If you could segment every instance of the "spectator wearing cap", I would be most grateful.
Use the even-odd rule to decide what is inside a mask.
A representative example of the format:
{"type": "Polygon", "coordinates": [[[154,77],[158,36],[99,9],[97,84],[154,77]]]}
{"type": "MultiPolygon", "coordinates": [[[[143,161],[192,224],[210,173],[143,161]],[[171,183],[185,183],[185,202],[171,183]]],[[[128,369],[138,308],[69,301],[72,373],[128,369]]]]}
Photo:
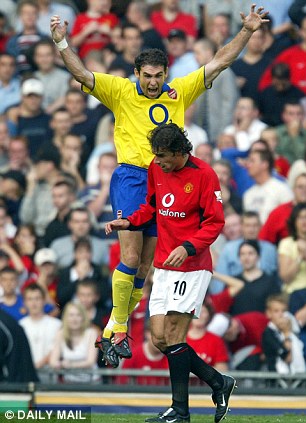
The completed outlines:
{"type": "Polygon", "coordinates": [[[291,83],[290,76],[290,69],[288,64],[283,62],[273,64],[271,71],[271,84],[260,93],[258,102],[261,115],[261,120],[270,126],[275,126],[283,124],[282,116],[282,112],[286,103],[291,102],[299,102],[305,95],[305,93],[291,83]]]}
{"type": "Polygon", "coordinates": [[[25,192],[26,186],[26,179],[23,173],[17,170],[9,170],[1,175],[0,176],[0,194],[5,203],[7,207],[8,214],[12,220],[15,225],[19,225],[19,210],[22,199],[25,192]]]}
{"type": "MultiPolygon", "coordinates": [[[[45,302],[53,305],[57,309],[56,292],[58,283],[57,270],[56,257],[55,253],[52,249],[48,248],[41,248],[35,253],[34,258],[34,262],[36,269],[36,273],[31,276],[22,286],[22,293],[26,290],[29,285],[36,284],[41,287],[44,293],[45,302]]],[[[58,315],[58,310],[53,310],[57,312],[55,314],[53,311],[52,315],[58,315]]]]}
{"type": "Polygon", "coordinates": [[[7,111],[6,115],[11,126],[11,135],[21,135],[27,137],[30,156],[32,159],[42,143],[50,134],[49,123],[50,118],[42,109],[42,103],[44,91],[42,82],[39,79],[31,78],[24,81],[21,88],[22,99],[19,105],[11,108],[7,111]]]}
{"type": "Polygon", "coordinates": [[[28,224],[32,224],[35,228],[36,233],[38,237],[42,238],[44,235],[46,227],[56,212],[52,199],[52,186],[58,178],[60,174],[60,158],[58,153],[54,150],[49,150],[45,150],[40,152],[35,158],[34,164],[27,176],[27,188],[20,207],[20,219],[22,223],[28,224]]]}
{"type": "Polygon", "coordinates": [[[155,11],[151,15],[151,20],[155,28],[160,34],[164,40],[166,40],[170,31],[173,29],[179,29],[185,32],[187,36],[187,46],[189,50],[192,50],[192,46],[197,36],[198,31],[197,26],[196,18],[192,14],[188,14],[183,12],[180,7],[180,0],[175,0],[170,2],[167,0],[162,0],[160,9],[155,11]]]}
{"type": "Polygon", "coordinates": [[[170,29],[167,39],[168,40],[167,47],[167,51],[169,55],[172,60],[172,64],[169,68],[169,80],[171,81],[175,78],[184,76],[198,69],[198,64],[192,51],[188,51],[187,42],[187,37],[186,33],[182,30],[178,29],[170,29]]]}

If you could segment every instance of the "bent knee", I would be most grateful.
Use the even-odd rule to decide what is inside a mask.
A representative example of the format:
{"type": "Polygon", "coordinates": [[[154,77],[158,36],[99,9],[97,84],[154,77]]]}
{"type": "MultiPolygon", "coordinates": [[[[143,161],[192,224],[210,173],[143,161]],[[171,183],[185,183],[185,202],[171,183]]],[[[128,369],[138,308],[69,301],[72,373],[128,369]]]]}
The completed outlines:
{"type": "Polygon", "coordinates": [[[153,335],[152,336],[152,341],[155,347],[159,349],[161,352],[165,352],[166,348],[167,347],[166,342],[164,337],[157,337],[153,335]]]}

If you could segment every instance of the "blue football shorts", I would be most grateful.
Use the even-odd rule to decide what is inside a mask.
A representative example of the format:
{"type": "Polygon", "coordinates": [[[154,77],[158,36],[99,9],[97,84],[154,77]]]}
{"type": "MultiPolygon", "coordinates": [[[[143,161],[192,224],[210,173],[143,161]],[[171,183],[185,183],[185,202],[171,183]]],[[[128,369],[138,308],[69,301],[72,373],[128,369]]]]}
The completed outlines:
{"type": "MultiPolygon", "coordinates": [[[[110,185],[110,198],[115,219],[119,217],[127,217],[135,211],[139,209],[140,205],[146,203],[147,187],[147,169],[127,164],[122,164],[117,167],[113,173],[110,185]]],[[[157,229],[156,224],[153,224],[142,230],[144,235],[149,236],[157,236],[157,229]]]]}

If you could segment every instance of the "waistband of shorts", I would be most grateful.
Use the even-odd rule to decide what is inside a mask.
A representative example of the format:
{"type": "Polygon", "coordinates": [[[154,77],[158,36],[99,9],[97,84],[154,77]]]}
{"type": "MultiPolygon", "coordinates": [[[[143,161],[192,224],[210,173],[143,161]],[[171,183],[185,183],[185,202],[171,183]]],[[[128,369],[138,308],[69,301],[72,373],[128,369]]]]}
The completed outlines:
{"type": "Polygon", "coordinates": [[[122,167],[130,168],[135,170],[144,171],[142,172],[147,173],[149,169],[141,167],[134,165],[122,163],[119,165],[122,167]]]}

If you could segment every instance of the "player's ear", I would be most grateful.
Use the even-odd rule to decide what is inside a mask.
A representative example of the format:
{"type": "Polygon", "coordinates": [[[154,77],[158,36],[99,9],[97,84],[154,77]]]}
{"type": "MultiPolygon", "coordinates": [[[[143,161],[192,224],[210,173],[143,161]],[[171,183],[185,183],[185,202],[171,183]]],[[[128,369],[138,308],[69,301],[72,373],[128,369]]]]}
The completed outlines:
{"type": "Polygon", "coordinates": [[[169,70],[168,66],[165,71],[165,80],[168,76],[168,72],[169,70]]]}
{"type": "Polygon", "coordinates": [[[141,78],[140,77],[140,74],[138,70],[135,68],[134,69],[134,73],[137,79],[141,78]]]}

